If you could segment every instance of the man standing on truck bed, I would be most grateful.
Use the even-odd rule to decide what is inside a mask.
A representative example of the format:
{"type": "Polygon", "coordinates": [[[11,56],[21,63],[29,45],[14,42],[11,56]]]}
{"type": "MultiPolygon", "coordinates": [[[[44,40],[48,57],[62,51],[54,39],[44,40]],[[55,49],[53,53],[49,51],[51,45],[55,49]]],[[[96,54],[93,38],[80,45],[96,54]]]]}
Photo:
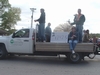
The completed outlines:
{"type": "Polygon", "coordinates": [[[39,40],[41,42],[45,42],[45,13],[43,8],[41,9],[40,10],[40,14],[41,12],[40,18],[36,20],[33,21],[37,22],[38,20],[39,24],[39,28],[38,26],[39,30],[38,28],[39,40]]]}
{"type": "Polygon", "coordinates": [[[76,29],[79,35],[78,38],[79,36],[78,42],[81,43],[82,41],[82,37],[83,25],[85,21],[85,16],[81,13],[81,9],[78,9],[78,14],[73,15],[76,16],[74,18],[74,22],[70,24],[72,25],[76,24],[76,29]]]}
{"type": "Polygon", "coordinates": [[[45,30],[46,42],[50,42],[51,35],[52,31],[50,27],[51,26],[51,22],[50,24],[49,22],[45,30]]]}

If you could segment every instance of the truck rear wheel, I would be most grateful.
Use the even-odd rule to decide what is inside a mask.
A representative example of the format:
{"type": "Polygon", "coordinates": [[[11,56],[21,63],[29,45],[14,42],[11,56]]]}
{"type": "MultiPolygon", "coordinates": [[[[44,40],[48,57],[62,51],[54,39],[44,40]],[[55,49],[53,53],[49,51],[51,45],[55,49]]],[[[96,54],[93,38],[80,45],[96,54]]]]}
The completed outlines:
{"type": "Polygon", "coordinates": [[[73,53],[75,54],[69,53],[68,56],[68,60],[73,63],[77,63],[81,61],[82,57],[81,53],[73,53]]]}
{"type": "Polygon", "coordinates": [[[0,59],[4,59],[6,57],[7,53],[7,52],[4,45],[0,45],[1,46],[0,49],[0,59]]]}

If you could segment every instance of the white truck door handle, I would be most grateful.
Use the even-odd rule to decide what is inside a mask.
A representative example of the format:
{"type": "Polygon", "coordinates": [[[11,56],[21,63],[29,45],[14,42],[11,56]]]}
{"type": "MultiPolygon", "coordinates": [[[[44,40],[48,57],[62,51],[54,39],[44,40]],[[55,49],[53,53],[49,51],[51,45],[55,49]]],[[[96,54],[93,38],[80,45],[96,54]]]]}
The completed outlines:
{"type": "Polygon", "coordinates": [[[29,42],[29,40],[24,40],[24,42],[29,42]]]}

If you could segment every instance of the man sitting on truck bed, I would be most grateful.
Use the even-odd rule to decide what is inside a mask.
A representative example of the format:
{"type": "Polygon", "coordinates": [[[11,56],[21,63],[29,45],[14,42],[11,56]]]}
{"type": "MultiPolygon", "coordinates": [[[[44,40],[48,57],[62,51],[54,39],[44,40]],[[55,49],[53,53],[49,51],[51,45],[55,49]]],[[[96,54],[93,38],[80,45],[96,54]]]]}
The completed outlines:
{"type": "Polygon", "coordinates": [[[69,38],[68,36],[70,49],[72,52],[73,53],[75,53],[74,48],[75,50],[75,47],[78,42],[78,33],[76,31],[76,27],[72,27],[72,30],[69,34],[69,38]]]}

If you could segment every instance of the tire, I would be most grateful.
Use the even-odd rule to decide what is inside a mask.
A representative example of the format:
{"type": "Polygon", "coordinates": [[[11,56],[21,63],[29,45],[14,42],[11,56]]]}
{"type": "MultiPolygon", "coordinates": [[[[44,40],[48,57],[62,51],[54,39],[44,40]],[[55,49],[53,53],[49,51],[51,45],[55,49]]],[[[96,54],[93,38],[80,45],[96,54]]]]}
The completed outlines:
{"type": "Polygon", "coordinates": [[[68,56],[68,61],[74,63],[79,63],[81,61],[82,57],[81,53],[73,53],[75,54],[69,53],[68,56]]]}
{"type": "Polygon", "coordinates": [[[0,59],[2,59],[6,58],[7,54],[7,53],[6,49],[4,45],[0,45],[0,59]]]}

